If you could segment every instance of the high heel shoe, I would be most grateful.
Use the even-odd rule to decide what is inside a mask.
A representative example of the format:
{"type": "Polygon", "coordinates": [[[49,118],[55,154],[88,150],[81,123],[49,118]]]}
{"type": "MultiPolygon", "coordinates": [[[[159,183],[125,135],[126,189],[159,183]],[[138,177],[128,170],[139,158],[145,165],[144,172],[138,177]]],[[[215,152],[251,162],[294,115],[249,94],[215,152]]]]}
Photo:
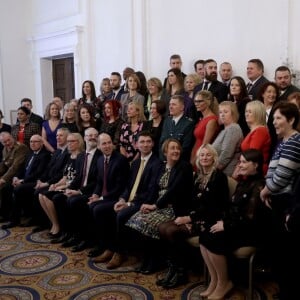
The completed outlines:
{"type": "Polygon", "coordinates": [[[223,291],[218,292],[216,288],[215,290],[212,294],[207,297],[208,300],[220,300],[224,299],[225,295],[229,293],[232,289],[233,288],[233,284],[230,280],[226,285],[222,290],[223,291]]]}

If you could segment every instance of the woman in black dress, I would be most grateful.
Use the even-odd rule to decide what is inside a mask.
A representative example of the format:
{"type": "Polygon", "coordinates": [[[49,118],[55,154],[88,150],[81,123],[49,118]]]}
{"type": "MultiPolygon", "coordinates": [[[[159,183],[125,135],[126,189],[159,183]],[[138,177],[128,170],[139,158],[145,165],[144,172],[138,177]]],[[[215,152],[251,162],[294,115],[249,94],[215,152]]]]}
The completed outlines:
{"type": "Polygon", "coordinates": [[[157,281],[156,284],[166,288],[173,288],[186,282],[187,276],[186,277],[185,265],[187,260],[185,248],[185,242],[187,238],[198,235],[193,231],[197,231],[195,227],[209,226],[213,224],[222,217],[229,204],[229,199],[225,195],[229,195],[227,177],[223,172],[217,169],[218,163],[218,155],[215,149],[209,144],[204,144],[198,150],[196,156],[196,161],[197,171],[195,175],[193,187],[192,205],[189,209],[189,214],[178,216],[172,221],[163,223],[159,227],[160,237],[167,242],[167,252],[169,263],[169,268],[165,276],[157,281]],[[192,233],[191,228],[192,220],[195,224],[192,233]],[[201,217],[206,216],[205,223],[201,217]]]}
{"type": "Polygon", "coordinates": [[[229,209],[223,216],[218,218],[213,222],[213,220],[208,221],[211,217],[211,212],[203,210],[198,219],[201,225],[199,234],[200,250],[210,275],[211,280],[207,290],[200,294],[203,297],[208,297],[208,299],[223,299],[226,294],[232,289],[233,284],[228,275],[227,259],[227,255],[236,249],[245,246],[257,246],[263,237],[264,227],[263,223],[267,221],[267,217],[266,209],[260,200],[260,192],[264,185],[263,170],[263,157],[261,151],[254,149],[249,149],[241,153],[239,165],[240,165],[240,175],[243,179],[238,183],[235,191],[232,197],[229,209]]]}

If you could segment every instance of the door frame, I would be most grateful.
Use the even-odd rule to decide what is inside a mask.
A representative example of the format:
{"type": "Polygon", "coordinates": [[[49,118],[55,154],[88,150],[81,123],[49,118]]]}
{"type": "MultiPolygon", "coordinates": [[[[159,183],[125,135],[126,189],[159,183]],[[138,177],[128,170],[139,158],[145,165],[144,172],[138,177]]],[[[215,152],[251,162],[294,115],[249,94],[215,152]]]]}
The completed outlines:
{"type": "Polygon", "coordinates": [[[81,81],[78,62],[80,55],[79,51],[82,37],[83,28],[80,26],[76,26],[69,29],[49,34],[36,36],[28,40],[32,43],[33,53],[32,62],[35,73],[35,92],[36,98],[33,100],[38,114],[43,115],[46,106],[53,97],[53,86],[52,61],[53,59],[62,58],[73,56],[74,62],[74,74],[75,96],[81,94],[81,81]]]}

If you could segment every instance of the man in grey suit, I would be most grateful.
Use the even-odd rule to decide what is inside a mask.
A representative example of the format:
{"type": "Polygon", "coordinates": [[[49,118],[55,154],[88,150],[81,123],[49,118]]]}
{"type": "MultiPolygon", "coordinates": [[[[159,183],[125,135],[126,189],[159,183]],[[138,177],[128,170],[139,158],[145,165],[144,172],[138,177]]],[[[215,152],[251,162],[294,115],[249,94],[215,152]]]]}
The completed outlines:
{"type": "Polygon", "coordinates": [[[279,89],[280,93],[279,100],[287,100],[288,96],[293,93],[296,92],[300,92],[300,89],[299,89],[291,83],[292,77],[292,75],[289,68],[285,66],[279,66],[275,71],[275,82],[279,89]]]}

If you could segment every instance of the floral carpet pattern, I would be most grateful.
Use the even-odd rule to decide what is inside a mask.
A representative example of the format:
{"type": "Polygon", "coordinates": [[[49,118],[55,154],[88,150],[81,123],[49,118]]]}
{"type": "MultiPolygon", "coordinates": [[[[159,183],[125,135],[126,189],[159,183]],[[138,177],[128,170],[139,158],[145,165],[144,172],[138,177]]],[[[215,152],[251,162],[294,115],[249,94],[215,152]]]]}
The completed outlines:
{"type": "MultiPolygon", "coordinates": [[[[31,234],[31,228],[16,227],[10,230],[0,230],[0,299],[40,300],[62,300],[66,299],[75,300],[85,300],[89,299],[98,300],[173,300],[181,299],[192,300],[201,300],[200,294],[205,288],[202,276],[190,273],[190,282],[184,286],[168,290],[158,287],[155,282],[162,272],[152,275],[143,275],[135,273],[134,270],[139,263],[135,257],[130,257],[121,268],[110,271],[106,269],[104,264],[96,264],[87,257],[87,251],[73,253],[67,248],[63,248],[56,244],[51,244],[47,236],[47,231],[31,234]]],[[[276,299],[271,296],[277,294],[277,286],[271,282],[255,283],[253,300],[263,300],[276,299]]],[[[226,300],[235,300],[246,299],[246,288],[237,286],[226,296],[226,300]]]]}

